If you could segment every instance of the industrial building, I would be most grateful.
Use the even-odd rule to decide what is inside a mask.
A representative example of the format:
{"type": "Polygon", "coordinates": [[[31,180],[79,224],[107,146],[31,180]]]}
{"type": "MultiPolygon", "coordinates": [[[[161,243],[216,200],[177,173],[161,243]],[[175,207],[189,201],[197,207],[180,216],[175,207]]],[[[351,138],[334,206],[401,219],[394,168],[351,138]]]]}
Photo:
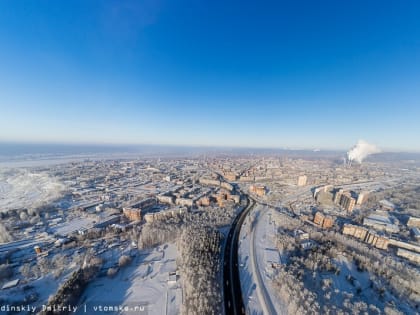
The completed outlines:
{"type": "Polygon", "coordinates": [[[378,214],[372,214],[367,217],[363,219],[363,225],[371,227],[377,230],[383,230],[390,233],[398,233],[399,231],[399,227],[391,222],[390,218],[387,216],[382,215],[378,214]]]}
{"type": "Polygon", "coordinates": [[[389,201],[387,200],[382,200],[378,203],[380,204],[380,208],[383,210],[389,211],[393,211],[395,209],[395,205],[389,201]]]}

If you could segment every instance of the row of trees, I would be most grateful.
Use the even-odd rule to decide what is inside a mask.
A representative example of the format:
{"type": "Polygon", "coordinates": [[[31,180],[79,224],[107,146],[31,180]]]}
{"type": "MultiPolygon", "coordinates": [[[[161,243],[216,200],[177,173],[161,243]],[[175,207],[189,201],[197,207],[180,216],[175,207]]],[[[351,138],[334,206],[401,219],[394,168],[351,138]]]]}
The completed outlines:
{"type": "Polygon", "coordinates": [[[331,231],[325,233],[320,239],[324,241],[328,240],[333,241],[336,246],[336,251],[343,250],[355,261],[359,269],[368,271],[373,279],[377,281],[384,282],[399,299],[405,300],[415,307],[420,308],[420,286],[417,284],[420,283],[420,271],[416,268],[390,255],[385,255],[380,251],[354,239],[349,238],[339,233],[331,231]]]}
{"type": "Polygon", "coordinates": [[[311,313],[330,313],[334,314],[343,313],[396,314],[410,310],[414,313],[418,308],[419,297],[418,293],[420,280],[419,270],[408,265],[381,251],[366,244],[333,231],[321,231],[312,226],[299,224],[298,220],[285,216],[281,220],[276,224],[280,226],[277,241],[278,248],[286,258],[284,264],[280,266],[274,284],[280,297],[288,307],[289,312],[310,314],[311,313]],[[340,258],[346,256],[348,261],[355,263],[359,272],[368,271],[370,279],[370,288],[361,287],[352,271],[346,268],[346,272],[350,272],[345,278],[348,282],[347,286],[353,287],[351,291],[342,290],[335,285],[334,278],[338,281],[341,270],[340,258]],[[302,250],[292,234],[297,229],[301,229],[309,233],[311,239],[316,241],[317,246],[310,250],[302,250]],[[400,305],[390,306],[385,303],[393,296],[400,301],[400,305]],[[363,290],[369,291],[366,295],[363,290]]]}
{"type": "Polygon", "coordinates": [[[220,264],[222,235],[219,231],[212,227],[199,224],[191,225],[184,229],[178,242],[178,249],[180,253],[179,264],[183,276],[184,292],[184,302],[181,310],[183,314],[222,314],[222,301],[221,290],[218,279],[220,272],[220,264]]]}
{"type": "Polygon", "coordinates": [[[142,249],[153,247],[169,242],[177,241],[180,255],[178,263],[182,277],[182,281],[184,296],[184,302],[181,310],[183,314],[220,314],[222,310],[222,300],[221,289],[218,281],[220,274],[222,234],[216,228],[230,224],[236,212],[236,208],[229,207],[225,209],[216,207],[206,207],[204,211],[188,212],[173,217],[144,224],[140,229],[133,229],[130,233],[129,238],[138,240],[138,247],[142,249]]]}
{"type": "Polygon", "coordinates": [[[19,269],[20,274],[27,280],[41,277],[46,275],[52,273],[55,278],[59,277],[68,269],[70,265],[76,266],[80,266],[83,262],[83,256],[79,254],[72,255],[71,257],[67,257],[62,254],[55,254],[52,258],[44,257],[38,258],[35,264],[27,263],[23,264],[19,269]]]}

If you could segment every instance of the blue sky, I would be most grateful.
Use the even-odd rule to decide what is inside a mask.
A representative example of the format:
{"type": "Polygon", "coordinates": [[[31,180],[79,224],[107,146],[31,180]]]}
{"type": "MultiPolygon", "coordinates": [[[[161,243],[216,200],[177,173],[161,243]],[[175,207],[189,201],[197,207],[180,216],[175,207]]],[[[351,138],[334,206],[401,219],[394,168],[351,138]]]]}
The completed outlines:
{"type": "Polygon", "coordinates": [[[6,1],[0,1],[0,141],[80,143],[129,143],[346,149],[361,138],[386,149],[420,151],[420,3],[416,1],[177,1],[6,1]]]}

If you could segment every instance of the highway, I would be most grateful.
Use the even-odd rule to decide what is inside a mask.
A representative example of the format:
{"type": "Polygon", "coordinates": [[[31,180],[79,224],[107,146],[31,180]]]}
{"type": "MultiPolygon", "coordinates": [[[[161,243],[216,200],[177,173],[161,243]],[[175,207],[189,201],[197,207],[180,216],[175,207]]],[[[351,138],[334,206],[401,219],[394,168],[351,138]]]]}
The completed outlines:
{"type": "Polygon", "coordinates": [[[241,227],[249,211],[255,206],[255,202],[246,195],[247,201],[247,205],[236,217],[232,224],[228,235],[226,241],[224,256],[223,271],[223,280],[225,312],[226,315],[235,314],[245,314],[245,308],[243,303],[238,266],[238,240],[241,227]]]}

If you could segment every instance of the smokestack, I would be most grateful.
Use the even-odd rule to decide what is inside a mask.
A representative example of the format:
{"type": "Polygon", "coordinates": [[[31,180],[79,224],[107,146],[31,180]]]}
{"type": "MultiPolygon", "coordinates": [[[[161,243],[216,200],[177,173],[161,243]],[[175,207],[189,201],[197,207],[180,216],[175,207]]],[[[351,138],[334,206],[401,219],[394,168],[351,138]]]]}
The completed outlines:
{"type": "Polygon", "coordinates": [[[367,157],[372,154],[379,153],[380,149],[374,145],[370,144],[363,140],[359,140],[356,145],[347,152],[347,156],[349,161],[349,166],[351,166],[352,162],[355,161],[361,164],[363,160],[367,157]]]}

